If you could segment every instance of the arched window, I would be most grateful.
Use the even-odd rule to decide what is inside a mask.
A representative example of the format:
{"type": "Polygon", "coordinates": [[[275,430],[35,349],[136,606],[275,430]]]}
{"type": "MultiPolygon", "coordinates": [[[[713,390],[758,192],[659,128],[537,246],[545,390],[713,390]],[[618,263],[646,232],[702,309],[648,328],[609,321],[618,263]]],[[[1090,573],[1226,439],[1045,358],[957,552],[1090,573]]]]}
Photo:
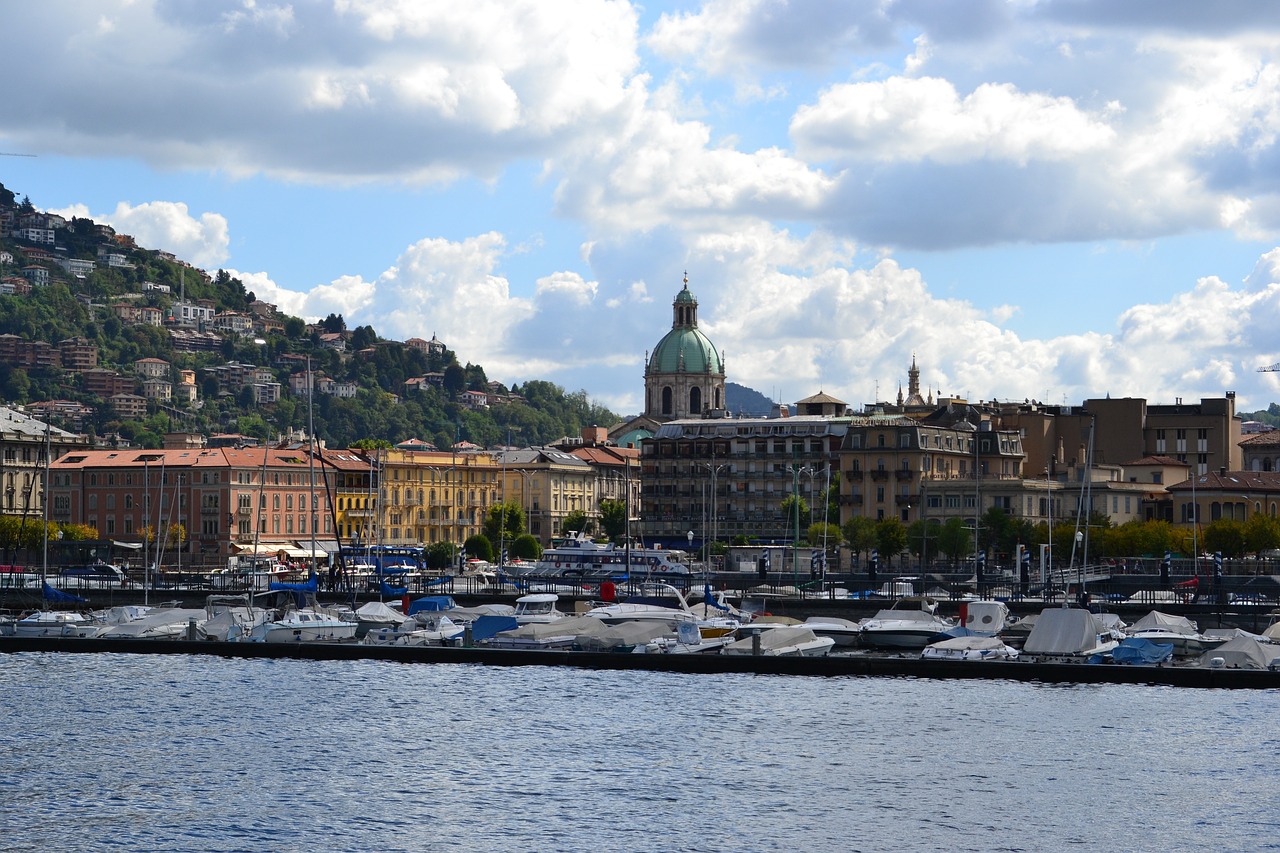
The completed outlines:
{"type": "Polygon", "coordinates": [[[672,415],[672,390],[669,386],[662,388],[662,415],[672,415]]]}
{"type": "Polygon", "coordinates": [[[701,399],[701,389],[698,387],[692,387],[689,393],[689,409],[691,415],[695,415],[700,414],[702,410],[701,399]]]}

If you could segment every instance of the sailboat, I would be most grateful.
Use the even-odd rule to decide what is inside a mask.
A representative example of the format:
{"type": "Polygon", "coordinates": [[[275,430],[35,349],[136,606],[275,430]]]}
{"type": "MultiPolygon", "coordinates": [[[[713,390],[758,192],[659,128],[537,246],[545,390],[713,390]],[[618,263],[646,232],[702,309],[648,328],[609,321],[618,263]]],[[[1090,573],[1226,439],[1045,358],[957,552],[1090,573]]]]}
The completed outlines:
{"type": "Polygon", "coordinates": [[[315,569],[317,512],[315,514],[315,437],[311,405],[312,395],[311,369],[309,360],[307,366],[309,449],[309,490],[308,507],[312,565],[307,581],[299,583],[271,582],[268,588],[270,592],[288,594],[292,599],[276,618],[254,627],[246,638],[251,641],[273,643],[316,642],[336,642],[354,640],[359,623],[353,612],[319,605],[316,599],[319,583],[315,569]]]}
{"type": "Polygon", "coordinates": [[[86,636],[92,620],[84,614],[74,611],[52,609],[50,605],[87,603],[86,599],[50,585],[48,577],[49,531],[48,507],[51,499],[49,487],[51,459],[51,427],[46,421],[43,467],[42,522],[43,528],[40,582],[43,608],[13,622],[12,633],[19,637],[68,636],[86,636]]]}

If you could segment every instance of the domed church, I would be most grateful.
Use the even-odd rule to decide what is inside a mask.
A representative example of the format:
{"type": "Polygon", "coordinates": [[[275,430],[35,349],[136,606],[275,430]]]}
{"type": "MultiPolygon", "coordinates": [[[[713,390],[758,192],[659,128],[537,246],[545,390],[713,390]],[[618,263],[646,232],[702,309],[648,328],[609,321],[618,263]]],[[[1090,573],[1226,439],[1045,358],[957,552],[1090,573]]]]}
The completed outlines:
{"type": "Polygon", "coordinates": [[[673,326],[646,357],[645,378],[645,415],[657,421],[702,417],[707,411],[722,410],[725,406],[725,373],[723,359],[704,333],[698,329],[696,297],[689,291],[687,273],[683,288],[673,300],[673,326]]]}

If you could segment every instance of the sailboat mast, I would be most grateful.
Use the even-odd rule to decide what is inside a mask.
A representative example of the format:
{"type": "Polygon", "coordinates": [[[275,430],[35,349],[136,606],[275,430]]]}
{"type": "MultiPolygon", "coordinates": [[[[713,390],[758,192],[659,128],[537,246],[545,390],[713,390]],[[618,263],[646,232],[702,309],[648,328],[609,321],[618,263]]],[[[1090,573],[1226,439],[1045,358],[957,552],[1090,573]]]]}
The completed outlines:
{"type": "Polygon", "coordinates": [[[308,356],[307,363],[308,408],[309,476],[309,502],[308,513],[309,517],[311,569],[314,573],[316,566],[316,533],[315,528],[317,520],[315,493],[315,444],[313,410],[313,381],[310,358],[308,356]]]}
{"type": "Polygon", "coordinates": [[[42,504],[43,536],[43,545],[41,578],[42,588],[47,579],[48,569],[49,521],[51,446],[51,427],[47,420],[45,426],[45,443],[42,504]]]}

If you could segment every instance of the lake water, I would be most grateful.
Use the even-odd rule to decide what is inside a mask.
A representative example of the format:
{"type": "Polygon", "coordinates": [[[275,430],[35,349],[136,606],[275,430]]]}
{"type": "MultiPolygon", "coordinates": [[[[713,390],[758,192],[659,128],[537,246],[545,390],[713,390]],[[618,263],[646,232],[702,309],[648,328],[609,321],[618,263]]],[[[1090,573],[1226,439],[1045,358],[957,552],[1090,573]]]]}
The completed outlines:
{"type": "Polygon", "coordinates": [[[1275,800],[1280,692],[1184,690],[1133,686],[1044,686],[1019,683],[582,671],[558,668],[218,659],[207,656],[0,654],[0,717],[5,723],[0,759],[0,810],[4,850],[251,851],[864,851],[1257,850],[1280,846],[1275,800]]]}

